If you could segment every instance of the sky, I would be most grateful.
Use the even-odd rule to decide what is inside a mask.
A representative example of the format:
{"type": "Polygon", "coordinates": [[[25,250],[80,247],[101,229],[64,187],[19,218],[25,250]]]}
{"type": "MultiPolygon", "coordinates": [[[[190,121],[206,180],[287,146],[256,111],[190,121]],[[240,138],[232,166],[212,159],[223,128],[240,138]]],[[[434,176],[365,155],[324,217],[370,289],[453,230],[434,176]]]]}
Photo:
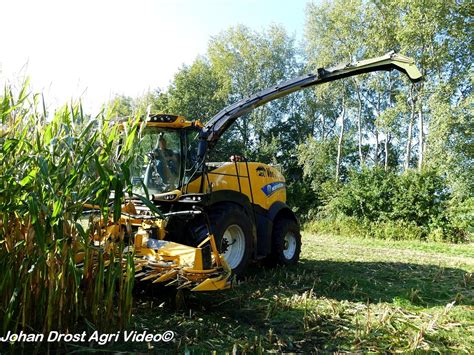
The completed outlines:
{"type": "Polygon", "coordinates": [[[260,32],[271,24],[281,24],[298,42],[302,38],[304,31],[306,0],[118,0],[0,0],[0,32],[1,36],[0,57],[0,84],[2,88],[6,82],[18,85],[24,77],[29,76],[33,92],[43,91],[49,110],[80,98],[87,113],[96,114],[102,105],[117,94],[136,97],[152,89],[167,87],[178,69],[184,64],[191,64],[198,54],[205,54],[209,39],[231,26],[242,24],[260,32]]]}

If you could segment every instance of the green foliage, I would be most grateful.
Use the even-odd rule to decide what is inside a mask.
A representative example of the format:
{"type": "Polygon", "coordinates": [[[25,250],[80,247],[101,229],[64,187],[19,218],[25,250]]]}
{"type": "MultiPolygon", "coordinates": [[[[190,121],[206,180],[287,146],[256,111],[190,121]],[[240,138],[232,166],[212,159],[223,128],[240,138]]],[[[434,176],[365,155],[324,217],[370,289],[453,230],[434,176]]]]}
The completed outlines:
{"type": "Polygon", "coordinates": [[[121,95],[117,95],[111,102],[110,104],[111,110],[111,117],[122,117],[120,118],[126,117],[131,115],[134,110],[135,103],[133,98],[128,96],[121,95]]]}
{"type": "MultiPolygon", "coordinates": [[[[222,32],[211,40],[207,53],[214,74],[220,84],[220,88],[216,93],[227,105],[256,93],[259,91],[295,76],[299,69],[294,41],[281,26],[270,26],[267,30],[260,32],[253,31],[244,26],[236,26],[222,32]]],[[[251,159],[256,159],[266,156],[274,156],[278,153],[288,151],[282,148],[283,141],[280,137],[282,129],[279,125],[291,112],[292,102],[290,98],[283,98],[257,109],[235,122],[232,131],[222,139],[222,146],[238,146],[237,151],[251,159]],[[279,144],[272,146],[272,141],[279,144]]],[[[296,142],[293,135],[290,150],[295,146],[296,142]]],[[[227,156],[232,155],[232,151],[227,150],[227,156]]]]}
{"type": "Polygon", "coordinates": [[[450,200],[447,212],[447,216],[449,223],[446,227],[451,231],[461,236],[465,236],[461,239],[467,239],[472,238],[474,234],[474,196],[468,196],[468,197],[457,199],[459,198],[454,198],[450,200]]]}
{"type": "Polygon", "coordinates": [[[221,110],[225,102],[219,93],[222,85],[219,81],[214,69],[206,58],[202,57],[198,57],[191,66],[183,66],[176,74],[172,83],[167,92],[168,98],[167,107],[168,113],[178,114],[186,117],[190,119],[199,119],[204,122],[221,110]]]}
{"type": "Polygon", "coordinates": [[[349,235],[359,235],[385,239],[411,239],[461,242],[469,239],[469,234],[473,227],[472,216],[465,204],[473,203],[469,198],[462,206],[457,202],[453,207],[449,207],[450,196],[446,180],[433,170],[426,170],[422,172],[410,171],[400,174],[378,168],[351,171],[347,183],[338,185],[337,189],[331,186],[328,187],[332,197],[324,208],[325,215],[329,220],[320,224],[324,230],[349,235]]]}
{"type": "Polygon", "coordinates": [[[417,86],[410,86],[405,77],[397,73],[375,73],[317,87],[270,103],[237,120],[233,127],[224,135],[211,154],[210,160],[226,160],[233,154],[243,155],[250,159],[280,165],[287,179],[289,203],[303,220],[341,215],[357,218],[362,223],[372,223],[372,235],[378,235],[374,228],[381,228],[381,235],[407,234],[401,230],[413,230],[413,235],[426,239],[463,240],[470,236],[472,224],[460,201],[468,201],[473,192],[472,165],[472,78],[470,71],[469,41],[471,30],[466,30],[469,2],[405,1],[383,1],[371,2],[340,0],[333,2],[309,3],[304,45],[305,53],[299,52],[292,39],[281,26],[272,26],[258,33],[244,26],[231,27],[211,39],[206,54],[198,57],[192,65],[180,68],[168,90],[155,95],[152,101],[155,109],[206,120],[226,105],[298,74],[306,67],[307,71],[320,67],[382,54],[392,50],[412,56],[425,75],[423,83],[417,86]],[[415,166],[428,168],[417,173],[408,169],[415,166]]]}
{"type": "MultiPolygon", "coordinates": [[[[82,217],[83,205],[87,203],[99,205],[104,220],[113,216],[114,221],[120,217],[120,207],[124,198],[123,191],[129,188],[129,144],[125,145],[120,158],[115,155],[116,142],[120,133],[117,125],[110,122],[109,117],[112,111],[87,121],[80,105],[65,106],[54,113],[51,119],[47,118],[47,112],[41,110],[42,104],[40,95],[30,93],[26,83],[18,92],[7,86],[1,100],[0,113],[2,128],[0,159],[2,166],[0,177],[0,268],[4,273],[0,287],[0,309],[3,333],[7,330],[33,329],[47,331],[54,329],[68,330],[81,318],[87,319],[97,327],[106,328],[112,324],[123,326],[129,322],[131,309],[131,289],[133,285],[133,259],[112,258],[106,268],[103,253],[91,245],[89,235],[93,227],[88,218],[82,217]],[[76,254],[79,250],[84,252],[85,260],[81,268],[76,265],[76,254]],[[110,205],[111,191],[115,191],[115,197],[110,205]]],[[[121,255],[124,245],[115,245],[117,255],[121,255]]]]}
{"type": "Polygon", "coordinates": [[[334,138],[332,141],[328,140],[323,141],[319,141],[311,137],[309,137],[307,142],[298,146],[298,156],[299,162],[303,167],[304,175],[311,179],[312,187],[316,191],[320,185],[334,177],[335,171],[335,162],[333,158],[336,153],[336,145],[337,143],[334,138]]]}
{"type": "Polygon", "coordinates": [[[353,171],[350,174],[348,183],[341,186],[339,191],[328,204],[328,209],[336,215],[341,214],[371,221],[382,219],[388,214],[392,212],[392,202],[393,197],[397,192],[393,189],[396,175],[391,172],[386,172],[380,168],[373,169],[365,169],[361,172],[353,171]]]}
{"type": "MultiPolygon", "coordinates": [[[[424,228],[416,225],[415,223],[402,220],[382,220],[372,221],[344,216],[339,216],[335,218],[315,219],[308,223],[307,228],[316,232],[352,237],[357,237],[387,240],[409,240],[426,241],[426,232],[424,228]]],[[[442,239],[436,241],[445,241],[446,236],[442,235],[442,239]]]]}
{"type": "Polygon", "coordinates": [[[293,212],[297,215],[301,222],[307,221],[311,220],[316,217],[318,209],[322,203],[319,198],[310,187],[310,181],[306,177],[301,180],[290,181],[287,185],[287,204],[292,207],[293,212]]]}
{"type": "Polygon", "coordinates": [[[409,221],[421,226],[426,226],[432,223],[436,223],[439,219],[444,217],[444,212],[447,206],[447,201],[449,198],[449,194],[447,190],[446,181],[433,170],[425,170],[420,173],[413,171],[408,171],[398,177],[394,195],[391,201],[392,207],[391,218],[396,220],[399,219],[409,221]]]}

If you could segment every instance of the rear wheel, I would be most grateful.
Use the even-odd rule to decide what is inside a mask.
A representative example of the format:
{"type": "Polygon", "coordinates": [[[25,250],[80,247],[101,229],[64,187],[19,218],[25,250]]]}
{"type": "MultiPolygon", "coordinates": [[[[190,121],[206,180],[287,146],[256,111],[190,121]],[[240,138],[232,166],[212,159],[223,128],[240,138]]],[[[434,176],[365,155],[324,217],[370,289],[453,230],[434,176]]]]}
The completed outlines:
{"type": "Polygon", "coordinates": [[[289,265],[296,264],[299,259],[299,257],[301,250],[301,237],[299,225],[296,221],[289,219],[279,219],[274,224],[272,236],[272,250],[268,259],[271,265],[289,265]]]}
{"type": "Polygon", "coordinates": [[[249,262],[251,255],[251,235],[252,227],[248,216],[241,209],[236,206],[228,205],[230,206],[220,206],[211,211],[209,214],[212,232],[214,235],[219,252],[223,255],[227,263],[228,263],[235,275],[239,276],[243,274],[249,262]]]}

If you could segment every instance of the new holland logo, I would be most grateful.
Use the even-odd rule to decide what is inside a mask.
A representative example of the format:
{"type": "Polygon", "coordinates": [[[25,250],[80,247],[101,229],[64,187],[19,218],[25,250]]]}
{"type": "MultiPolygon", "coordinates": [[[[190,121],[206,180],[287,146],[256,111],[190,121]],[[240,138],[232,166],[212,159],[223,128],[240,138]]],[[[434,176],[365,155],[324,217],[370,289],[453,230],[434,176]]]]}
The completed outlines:
{"type": "Polygon", "coordinates": [[[284,189],[286,187],[285,182],[273,182],[271,183],[266,185],[262,187],[262,191],[264,192],[267,197],[271,195],[275,192],[280,189],[284,189]]]}

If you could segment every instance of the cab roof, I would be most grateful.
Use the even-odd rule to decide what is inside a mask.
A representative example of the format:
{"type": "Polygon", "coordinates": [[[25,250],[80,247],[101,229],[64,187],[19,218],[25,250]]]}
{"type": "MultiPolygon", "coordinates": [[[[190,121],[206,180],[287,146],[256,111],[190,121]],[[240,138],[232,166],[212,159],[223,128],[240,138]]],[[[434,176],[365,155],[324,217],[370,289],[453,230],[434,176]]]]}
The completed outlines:
{"type": "MultiPolygon", "coordinates": [[[[154,127],[173,128],[182,128],[193,127],[193,126],[201,128],[203,127],[202,123],[198,120],[188,121],[184,116],[168,114],[158,113],[156,114],[152,114],[147,116],[140,119],[140,122],[146,123],[146,126],[154,127]]],[[[125,121],[129,118],[125,118],[120,121],[125,121]]]]}

